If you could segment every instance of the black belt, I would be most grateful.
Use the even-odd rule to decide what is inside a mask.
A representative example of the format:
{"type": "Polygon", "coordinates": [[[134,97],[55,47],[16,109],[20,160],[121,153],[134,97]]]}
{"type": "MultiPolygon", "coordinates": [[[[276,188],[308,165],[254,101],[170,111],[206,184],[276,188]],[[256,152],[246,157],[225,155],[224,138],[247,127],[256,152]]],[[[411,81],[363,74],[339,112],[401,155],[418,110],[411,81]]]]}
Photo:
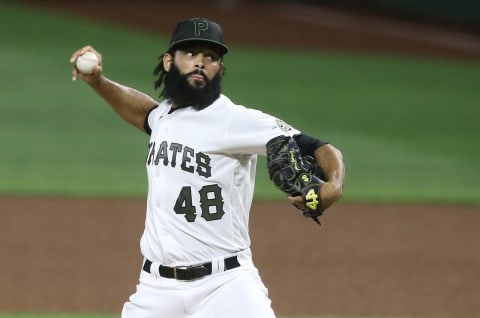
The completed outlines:
{"type": "MultiPolygon", "coordinates": [[[[208,275],[212,274],[212,262],[202,264],[193,266],[185,266],[169,267],[162,265],[159,266],[159,270],[160,276],[166,278],[170,278],[183,281],[189,281],[201,278],[208,275]]],[[[233,256],[224,259],[224,267],[225,271],[235,268],[240,266],[237,256],[233,256]]],[[[151,274],[151,267],[152,263],[150,260],[146,260],[143,266],[143,270],[151,274]]]]}

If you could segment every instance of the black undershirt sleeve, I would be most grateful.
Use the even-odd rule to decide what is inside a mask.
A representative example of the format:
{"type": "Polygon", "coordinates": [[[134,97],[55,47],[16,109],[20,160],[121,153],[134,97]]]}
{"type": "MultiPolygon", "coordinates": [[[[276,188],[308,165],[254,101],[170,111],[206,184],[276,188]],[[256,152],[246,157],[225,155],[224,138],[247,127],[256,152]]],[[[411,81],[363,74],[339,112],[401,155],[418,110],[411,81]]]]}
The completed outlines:
{"type": "Polygon", "coordinates": [[[145,132],[149,135],[151,135],[151,127],[149,126],[148,119],[150,114],[153,110],[159,106],[160,105],[156,105],[150,109],[147,114],[145,118],[144,124],[143,128],[144,127],[145,132]]]}
{"type": "Polygon", "coordinates": [[[326,144],[328,144],[328,142],[320,140],[310,136],[303,134],[297,134],[299,135],[294,135],[293,137],[300,149],[300,152],[302,156],[309,155],[315,158],[314,154],[316,149],[326,144]]]}

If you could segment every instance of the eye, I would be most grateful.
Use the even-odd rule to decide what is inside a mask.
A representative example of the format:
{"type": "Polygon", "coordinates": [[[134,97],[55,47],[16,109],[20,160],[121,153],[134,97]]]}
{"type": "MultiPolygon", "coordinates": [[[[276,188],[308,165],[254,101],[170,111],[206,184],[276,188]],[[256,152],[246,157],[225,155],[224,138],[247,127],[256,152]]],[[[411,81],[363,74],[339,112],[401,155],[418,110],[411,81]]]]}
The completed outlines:
{"type": "Polygon", "coordinates": [[[197,53],[195,49],[191,48],[186,48],[181,50],[183,55],[189,57],[194,57],[197,53]]]}
{"type": "Polygon", "coordinates": [[[219,60],[219,56],[216,54],[212,52],[207,52],[205,55],[205,57],[212,61],[216,61],[219,60]]]}

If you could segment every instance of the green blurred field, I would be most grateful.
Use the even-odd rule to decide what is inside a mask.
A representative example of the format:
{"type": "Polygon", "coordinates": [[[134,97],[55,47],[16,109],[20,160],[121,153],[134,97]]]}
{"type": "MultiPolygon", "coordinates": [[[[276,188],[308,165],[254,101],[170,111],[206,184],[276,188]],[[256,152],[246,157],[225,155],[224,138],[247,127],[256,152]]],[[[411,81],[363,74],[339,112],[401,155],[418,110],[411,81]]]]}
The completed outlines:
{"type": "MultiPolygon", "coordinates": [[[[342,150],[346,161],[348,178],[343,201],[392,201],[403,202],[480,203],[480,151],[478,147],[480,108],[480,62],[340,54],[322,52],[257,50],[232,46],[231,54],[226,56],[227,74],[224,83],[224,92],[236,102],[271,113],[309,134],[330,141],[342,150]]],[[[134,87],[154,96],[152,69],[166,46],[167,38],[110,25],[92,24],[80,19],[64,17],[0,2],[1,39],[0,58],[1,77],[0,136],[0,195],[145,196],[146,180],[144,169],[147,137],[124,122],[82,82],[71,82],[69,58],[73,51],[86,44],[92,44],[104,55],[105,74],[115,80],[134,87]]],[[[262,199],[278,198],[282,196],[267,179],[263,159],[259,161],[256,197],[262,199]]]]}

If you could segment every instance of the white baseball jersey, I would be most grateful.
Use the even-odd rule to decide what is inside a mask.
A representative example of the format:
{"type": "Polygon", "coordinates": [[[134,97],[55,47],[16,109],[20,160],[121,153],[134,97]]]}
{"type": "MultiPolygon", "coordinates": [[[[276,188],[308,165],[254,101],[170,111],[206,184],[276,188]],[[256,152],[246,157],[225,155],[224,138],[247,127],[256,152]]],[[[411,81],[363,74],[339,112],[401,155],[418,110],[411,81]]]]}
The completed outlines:
{"type": "Polygon", "coordinates": [[[222,94],[211,106],[199,111],[190,107],[177,109],[171,112],[171,106],[168,101],[164,101],[148,115],[148,123],[152,131],[146,161],[148,180],[148,193],[145,229],[141,239],[141,249],[144,256],[152,261],[169,266],[191,265],[208,261],[216,257],[233,254],[250,248],[250,240],[248,232],[249,212],[253,196],[257,155],[266,155],[266,142],[279,135],[294,135],[300,132],[276,118],[263,112],[236,105],[222,94]]]}

